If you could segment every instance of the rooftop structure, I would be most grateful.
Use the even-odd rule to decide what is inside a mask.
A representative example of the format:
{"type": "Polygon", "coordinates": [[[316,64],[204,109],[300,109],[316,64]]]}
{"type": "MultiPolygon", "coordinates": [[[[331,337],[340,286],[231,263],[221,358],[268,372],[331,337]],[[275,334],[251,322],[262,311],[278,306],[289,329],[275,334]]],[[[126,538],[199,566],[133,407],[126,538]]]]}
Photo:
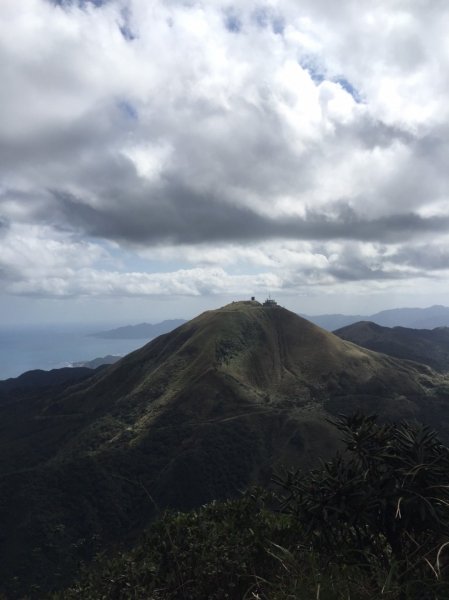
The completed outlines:
{"type": "Polygon", "coordinates": [[[264,301],[263,305],[264,307],[273,308],[271,307],[276,307],[278,306],[277,302],[274,299],[268,298],[264,301]]]}

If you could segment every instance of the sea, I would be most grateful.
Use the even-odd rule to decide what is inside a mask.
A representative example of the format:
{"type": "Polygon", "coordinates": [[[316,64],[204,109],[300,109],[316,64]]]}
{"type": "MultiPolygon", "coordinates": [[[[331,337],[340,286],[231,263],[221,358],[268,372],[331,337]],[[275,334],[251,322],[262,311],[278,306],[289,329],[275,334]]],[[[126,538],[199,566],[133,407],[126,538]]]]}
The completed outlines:
{"type": "Polygon", "coordinates": [[[146,344],[149,340],[141,339],[103,339],[89,335],[94,332],[102,331],[108,328],[90,324],[59,327],[53,326],[30,326],[0,327],[0,380],[16,377],[26,371],[37,369],[48,370],[70,366],[77,362],[82,362],[109,355],[116,355],[123,356],[136,349],[146,344]]]}

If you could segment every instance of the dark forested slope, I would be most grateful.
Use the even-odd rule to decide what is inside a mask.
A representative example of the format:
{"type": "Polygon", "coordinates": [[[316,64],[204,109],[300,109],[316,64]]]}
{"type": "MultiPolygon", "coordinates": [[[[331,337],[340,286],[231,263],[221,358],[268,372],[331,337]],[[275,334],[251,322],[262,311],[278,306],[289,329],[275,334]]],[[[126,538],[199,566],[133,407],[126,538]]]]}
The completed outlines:
{"type": "Polygon", "coordinates": [[[341,338],[352,342],[369,349],[403,359],[413,360],[430,366],[434,369],[443,372],[449,371],[449,327],[440,327],[433,329],[414,329],[403,327],[384,327],[368,321],[362,321],[337,330],[334,333],[341,338]]]}

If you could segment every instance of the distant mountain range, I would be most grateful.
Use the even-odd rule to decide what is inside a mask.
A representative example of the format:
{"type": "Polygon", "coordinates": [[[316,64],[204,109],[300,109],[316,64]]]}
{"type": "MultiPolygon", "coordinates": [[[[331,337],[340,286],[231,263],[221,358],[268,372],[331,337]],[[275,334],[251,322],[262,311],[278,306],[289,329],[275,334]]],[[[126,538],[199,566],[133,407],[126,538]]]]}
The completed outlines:
{"type": "Polygon", "coordinates": [[[130,325],[117,328],[110,330],[97,332],[90,334],[90,336],[105,339],[146,339],[148,340],[168,332],[185,323],[186,321],[182,319],[173,319],[169,320],[165,320],[157,324],[143,323],[135,325],[130,325]]]}
{"type": "MultiPolygon", "coordinates": [[[[300,315],[313,323],[330,331],[361,321],[369,321],[387,327],[402,326],[417,329],[432,329],[436,327],[449,326],[449,307],[436,305],[426,308],[402,308],[385,310],[371,315],[353,315],[333,314],[311,315],[302,314],[300,315]]],[[[152,339],[157,336],[171,331],[187,321],[183,319],[170,319],[155,324],[145,323],[125,326],[105,331],[101,331],[90,334],[89,336],[104,339],[152,339]]]]}
{"type": "Polygon", "coordinates": [[[91,369],[95,369],[100,366],[113,364],[122,358],[122,356],[116,355],[107,355],[102,357],[98,357],[94,359],[86,361],[76,362],[72,364],[72,368],[85,367],[91,369]]]}
{"type": "Polygon", "coordinates": [[[432,329],[436,327],[449,326],[449,307],[439,305],[435,305],[427,308],[402,308],[386,310],[370,315],[355,315],[327,314],[311,316],[309,315],[301,315],[313,323],[330,331],[332,331],[360,321],[369,321],[387,327],[401,326],[416,329],[432,329]]]}
{"type": "Polygon", "coordinates": [[[254,483],[267,484],[280,465],[308,468],[333,454],[340,446],[339,434],[328,418],[353,411],[376,412],[383,419],[418,419],[438,429],[444,441],[449,439],[449,379],[426,366],[385,356],[347,342],[281,307],[268,307],[250,301],[234,303],[205,313],[154,340],[108,367],[80,372],[81,377],[51,387],[11,392],[8,400],[0,403],[0,572],[0,592],[9,597],[26,597],[33,584],[43,592],[68,582],[83,561],[126,540],[130,544],[161,508],[189,509],[215,499],[232,497],[254,483]]]}

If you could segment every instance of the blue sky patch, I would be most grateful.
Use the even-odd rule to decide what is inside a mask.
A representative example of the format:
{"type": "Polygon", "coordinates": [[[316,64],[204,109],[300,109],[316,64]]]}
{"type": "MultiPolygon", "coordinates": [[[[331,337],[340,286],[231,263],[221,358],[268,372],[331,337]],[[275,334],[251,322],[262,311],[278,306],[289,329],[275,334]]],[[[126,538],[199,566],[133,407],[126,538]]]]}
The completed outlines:
{"type": "Polygon", "coordinates": [[[344,90],[350,94],[357,103],[361,103],[362,101],[361,95],[358,91],[346,78],[342,77],[338,77],[332,81],[339,84],[344,90]]]}
{"type": "Polygon", "coordinates": [[[281,17],[276,17],[271,20],[271,25],[272,29],[275,34],[283,35],[285,27],[285,22],[283,18],[281,17]]]}
{"type": "Polygon", "coordinates": [[[271,27],[272,31],[276,34],[282,35],[284,31],[285,27],[285,23],[283,18],[279,15],[275,15],[272,10],[266,7],[259,7],[253,12],[252,17],[253,21],[261,28],[266,28],[271,27]]]}
{"type": "Polygon", "coordinates": [[[53,4],[61,6],[65,6],[78,5],[79,8],[84,8],[87,6],[92,5],[96,7],[100,7],[110,1],[108,0],[50,0],[53,4]]]}
{"type": "Polygon", "coordinates": [[[126,25],[123,24],[119,26],[120,31],[125,40],[130,41],[134,40],[136,37],[130,28],[126,25]]]}
{"type": "Polygon", "coordinates": [[[314,83],[318,85],[327,79],[338,84],[348,93],[352,96],[356,103],[362,103],[362,98],[358,90],[352,85],[350,81],[343,76],[340,76],[331,78],[328,73],[327,77],[324,69],[320,64],[316,57],[312,55],[301,57],[299,63],[302,68],[307,70],[314,83]]]}
{"type": "Polygon", "coordinates": [[[302,57],[299,61],[300,66],[304,69],[308,71],[310,76],[314,82],[318,85],[326,79],[324,71],[320,66],[318,62],[314,56],[307,55],[307,56],[302,57]]]}
{"type": "Polygon", "coordinates": [[[234,33],[238,33],[241,31],[242,27],[242,23],[239,17],[234,13],[229,13],[225,15],[225,26],[227,30],[232,32],[234,33]]]}
{"type": "Polygon", "coordinates": [[[138,114],[137,110],[129,101],[123,100],[118,103],[119,110],[120,108],[121,113],[129,119],[134,121],[138,121],[138,114]]]}
{"type": "Polygon", "coordinates": [[[129,8],[126,7],[121,10],[122,22],[119,26],[120,31],[125,40],[130,41],[135,40],[136,36],[131,27],[131,16],[129,8]]]}

